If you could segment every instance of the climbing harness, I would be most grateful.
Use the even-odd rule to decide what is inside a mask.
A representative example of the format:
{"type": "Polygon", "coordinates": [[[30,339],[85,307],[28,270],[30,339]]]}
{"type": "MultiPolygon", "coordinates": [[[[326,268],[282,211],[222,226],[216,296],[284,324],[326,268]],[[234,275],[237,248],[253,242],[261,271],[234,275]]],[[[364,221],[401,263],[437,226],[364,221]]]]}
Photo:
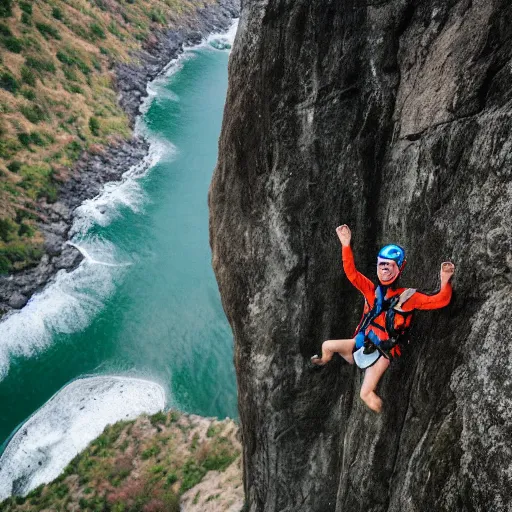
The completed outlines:
{"type": "MultiPolygon", "coordinates": [[[[403,304],[416,293],[416,289],[408,288],[399,295],[394,296],[389,299],[384,298],[387,291],[387,286],[377,285],[375,292],[375,299],[373,308],[364,314],[355,334],[356,344],[356,349],[353,356],[357,366],[364,369],[369,367],[376,363],[381,356],[391,360],[396,356],[401,356],[400,346],[408,342],[407,333],[412,320],[412,312],[403,311],[403,304]],[[386,333],[390,338],[381,341],[371,330],[366,334],[366,331],[369,325],[386,333]],[[385,311],[385,328],[374,320],[385,311]],[[399,329],[395,328],[397,316],[402,318],[399,329]]],[[[367,308],[371,307],[367,302],[367,308]]]]}

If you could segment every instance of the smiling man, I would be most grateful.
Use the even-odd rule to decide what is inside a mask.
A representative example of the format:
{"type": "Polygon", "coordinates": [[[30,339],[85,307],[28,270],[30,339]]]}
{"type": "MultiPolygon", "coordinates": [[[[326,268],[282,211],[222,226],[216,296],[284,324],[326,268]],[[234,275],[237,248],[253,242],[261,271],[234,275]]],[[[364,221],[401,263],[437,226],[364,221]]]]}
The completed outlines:
{"type": "Polygon", "coordinates": [[[414,310],[429,310],[441,308],[450,303],[452,292],[450,281],[454,273],[455,267],[450,261],[441,264],[441,289],[437,294],[429,295],[418,292],[414,289],[397,287],[397,281],[406,264],[404,249],[397,245],[387,245],[380,250],[377,259],[377,275],[379,282],[376,286],[372,281],[356,270],[352,250],[350,246],[351,232],[347,225],[342,225],[335,230],[342,245],[342,257],[344,270],[349,280],[364,296],[365,300],[364,314],[353,339],[328,340],[323,343],[321,357],[315,355],[310,359],[314,364],[323,365],[330,361],[336,351],[350,364],[354,364],[354,355],[359,356],[357,362],[359,366],[366,368],[365,375],[360,394],[363,401],[375,412],[380,412],[382,408],[382,401],[375,392],[378,382],[388,367],[391,359],[401,355],[401,347],[408,342],[407,332],[409,330],[414,310]],[[371,364],[366,367],[364,354],[370,355],[371,364]]]}

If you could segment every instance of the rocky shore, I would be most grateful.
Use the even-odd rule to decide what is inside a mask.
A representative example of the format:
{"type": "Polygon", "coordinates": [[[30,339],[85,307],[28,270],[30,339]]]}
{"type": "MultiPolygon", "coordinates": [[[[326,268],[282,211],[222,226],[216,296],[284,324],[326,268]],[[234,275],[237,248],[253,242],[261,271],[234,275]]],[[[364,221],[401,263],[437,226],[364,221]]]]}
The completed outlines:
{"type": "MultiPolygon", "coordinates": [[[[75,210],[82,202],[97,195],[105,183],[117,180],[134,165],[143,165],[143,160],[148,153],[149,145],[143,138],[135,136],[131,139],[115,142],[92,153],[83,153],[70,171],[69,175],[60,188],[58,199],[54,204],[41,203],[40,222],[39,226],[45,237],[44,254],[37,266],[8,276],[0,276],[0,317],[14,309],[21,309],[34,293],[42,289],[61,268],[70,271],[77,267],[83,257],[76,248],[67,244],[75,210]]],[[[197,9],[193,15],[177,20],[175,28],[151,33],[142,50],[135,55],[132,64],[118,64],[115,69],[117,78],[116,85],[119,95],[119,103],[130,117],[133,126],[147,92],[147,84],[161,73],[169,63],[183,52],[183,46],[197,44],[210,33],[227,30],[239,11],[239,0],[219,0],[209,4],[196,0],[197,9]]]]}

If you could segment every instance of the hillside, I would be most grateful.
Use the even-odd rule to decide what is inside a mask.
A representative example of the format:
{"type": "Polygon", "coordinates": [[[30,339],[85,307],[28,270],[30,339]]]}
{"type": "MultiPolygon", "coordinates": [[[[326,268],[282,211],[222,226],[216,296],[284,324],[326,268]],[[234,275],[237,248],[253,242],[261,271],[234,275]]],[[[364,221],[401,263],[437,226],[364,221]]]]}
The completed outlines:
{"type": "Polygon", "coordinates": [[[243,505],[243,490],[241,476],[241,446],[237,438],[238,428],[232,420],[227,419],[222,421],[171,411],[167,413],[161,412],[149,417],[143,416],[134,421],[119,422],[109,427],[80,454],[72,461],[60,477],[50,484],[38,487],[25,497],[15,496],[0,504],[0,509],[6,512],[13,512],[49,510],[75,511],[158,512],[178,512],[181,506],[188,512],[239,511],[243,505]]]}
{"type": "Polygon", "coordinates": [[[52,203],[56,201],[61,184],[68,179],[72,165],[84,151],[100,155],[105,145],[114,145],[131,136],[130,118],[118,104],[116,66],[123,64],[137,66],[137,52],[158,42],[155,34],[169,28],[177,28],[200,7],[215,3],[211,0],[201,2],[182,0],[51,0],[21,1],[1,0],[0,10],[0,274],[15,271],[34,264],[43,254],[43,237],[36,222],[46,220],[46,213],[40,205],[41,201],[52,203]]]}

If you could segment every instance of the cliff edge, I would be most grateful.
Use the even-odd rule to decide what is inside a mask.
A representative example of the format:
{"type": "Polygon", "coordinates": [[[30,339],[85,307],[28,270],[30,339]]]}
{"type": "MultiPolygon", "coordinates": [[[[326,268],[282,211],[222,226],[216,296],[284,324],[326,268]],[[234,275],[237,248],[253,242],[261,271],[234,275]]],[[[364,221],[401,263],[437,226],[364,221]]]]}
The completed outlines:
{"type": "Polygon", "coordinates": [[[446,2],[399,0],[365,2],[301,0],[294,2],[262,0],[244,3],[230,63],[230,81],[217,166],[210,191],[212,258],[227,315],[234,333],[247,507],[251,511],[336,511],[509,510],[512,499],[512,389],[511,368],[512,245],[511,114],[512,5],[503,0],[451,0],[446,2]],[[417,315],[410,350],[387,372],[379,388],[386,409],[380,417],[365,408],[358,397],[362,373],[338,359],[322,369],[311,368],[309,360],[325,339],[351,337],[363,304],[342,273],[335,227],[343,222],[352,226],[357,268],[373,277],[377,247],[394,241],[406,247],[409,264],[402,283],[428,292],[437,289],[440,261],[451,260],[457,265],[454,300],[445,310],[417,315]]]}

